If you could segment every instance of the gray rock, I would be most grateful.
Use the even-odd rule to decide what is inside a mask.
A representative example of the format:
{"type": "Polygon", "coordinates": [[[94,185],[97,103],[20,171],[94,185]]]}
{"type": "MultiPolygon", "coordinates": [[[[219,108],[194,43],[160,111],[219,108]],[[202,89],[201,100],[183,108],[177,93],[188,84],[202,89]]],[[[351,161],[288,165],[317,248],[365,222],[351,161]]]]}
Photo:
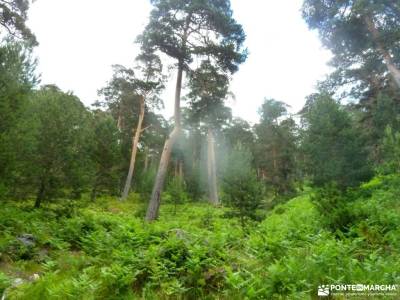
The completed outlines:
{"type": "MultiPolygon", "coordinates": [[[[17,287],[22,284],[25,283],[25,280],[21,278],[15,278],[12,283],[12,285],[4,290],[2,296],[1,295],[1,300],[5,300],[9,298],[6,297],[7,291],[13,288],[17,287]]],[[[34,274],[37,275],[39,274],[34,274]]]]}
{"type": "Polygon", "coordinates": [[[24,280],[21,278],[15,278],[12,284],[13,287],[16,287],[24,283],[24,280]]]}
{"type": "Polygon", "coordinates": [[[36,245],[36,241],[35,237],[31,234],[24,234],[17,238],[18,242],[19,241],[24,245],[28,247],[34,247],[36,245]]]}
{"type": "Polygon", "coordinates": [[[171,229],[167,232],[169,233],[174,232],[177,238],[184,241],[185,242],[189,242],[190,240],[190,236],[188,232],[182,229],[176,228],[175,229],[171,229]]]}
{"type": "Polygon", "coordinates": [[[2,295],[1,300],[5,300],[9,298],[6,297],[6,294],[9,289],[17,287],[25,282],[25,280],[21,278],[15,278],[12,283],[11,287],[7,288],[4,290],[2,295]]]}

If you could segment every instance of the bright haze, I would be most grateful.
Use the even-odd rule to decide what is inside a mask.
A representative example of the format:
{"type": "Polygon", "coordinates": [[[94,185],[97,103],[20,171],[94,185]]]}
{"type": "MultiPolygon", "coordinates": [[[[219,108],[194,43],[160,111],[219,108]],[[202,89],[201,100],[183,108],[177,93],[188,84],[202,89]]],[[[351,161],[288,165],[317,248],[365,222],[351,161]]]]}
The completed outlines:
{"type": "MultiPolygon", "coordinates": [[[[28,24],[36,35],[40,44],[35,50],[35,54],[38,58],[42,84],[55,84],[64,90],[73,92],[88,106],[98,99],[97,90],[103,87],[112,75],[111,65],[118,64],[132,67],[135,56],[139,53],[139,47],[134,42],[136,37],[145,27],[151,7],[149,0],[38,0],[31,6],[28,24]]],[[[314,91],[317,81],[322,79],[329,71],[327,64],[331,54],[322,47],[316,33],[309,31],[301,16],[300,11],[302,0],[258,1],[231,0],[234,16],[243,26],[247,36],[246,43],[249,53],[247,60],[233,77],[231,88],[236,100],[227,101],[235,116],[241,117],[251,122],[259,120],[257,111],[264,98],[274,98],[290,105],[292,113],[298,111],[304,103],[305,97],[314,91]]],[[[165,104],[164,115],[169,118],[173,113],[173,76],[162,96],[165,104]]]]}

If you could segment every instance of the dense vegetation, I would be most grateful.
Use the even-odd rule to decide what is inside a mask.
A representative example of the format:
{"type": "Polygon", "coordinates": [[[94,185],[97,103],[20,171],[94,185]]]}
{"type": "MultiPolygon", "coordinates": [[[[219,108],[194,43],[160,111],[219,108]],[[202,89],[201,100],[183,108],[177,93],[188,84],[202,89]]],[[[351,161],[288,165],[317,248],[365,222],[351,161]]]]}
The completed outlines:
{"type": "Polygon", "coordinates": [[[319,283],[329,281],[329,283],[354,282],[391,284],[399,280],[400,260],[400,207],[398,202],[400,177],[396,176],[376,177],[362,186],[342,208],[330,210],[330,214],[342,213],[343,208],[351,215],[345,231],[331,231],[329,221],[338,220],[337,216],[330,219],[313,204],[314,195],[308,191],[284,204],[280,204],[266,214],[264,220],[252,226],[248,233],[242,232],[239,220],[230,216],[229,211],[200,203],[179,205],[177,210],[173,204],[162,205],[160,221],[147,225],[143,220],[143,204],[138,197],[133,195],[125,202],[109,198],[92,202],[87,199],[65,205],[52,204],[37,210],[31,210],[32,203],[16,204],[10,201],[1,208],[0,216],[2,232],[0,238],[0,249],[2,256],[0,289],[4,289],[11,284],[15,276],[26,279],[25,283],[9,292],[10,298],[23,299],[133,299],[142,297],[146,299],[168,298],[211,299],[218,297],[225,299],[269,299],[279,296],[287,296],[291,299],[305,299],[314,297],[319,283]],[[28,232],[35,237],[31,244],[25,244],[14,237],[23,237],[28,232]],[[35,283],[30,279],[36,273],[42,275],[35,283]]]}
{"type": "Polygon", "coordinates": [[[304,0],[303,17],[310,27],[318,31],[322,42],[332,53],[333,73],[319,83],[317,92],[308,96],[301,111],[293,115],[285,102],[267,98],[258,110],[260,118],[254,125],[233,116],[227,102],[231,77],[247,57],[244,29],[234,19],[229,0],[152,0],[153,9],[147,26],[137,40],[141,50],[131,67],[114,66],[114,74],[105,87],[99,89],[99,100],[88,108],[72,92],[64,92],[54,85],[39,86],[32,49],[38,42],[25,23],[29,1],[0,1],[0,33],[5,37],[0,46],[0,292],[6,299],[270,299],[277,298],[300,299],[315,298],[320,284],[400,284],[400,56],[400,5],[393,1],[338,1],[304,0]],[[167,120],[159,112],[163,104],[162,93],[168,80],[166,69],[176,69],[175,111],[173,120],[167,120]]]}

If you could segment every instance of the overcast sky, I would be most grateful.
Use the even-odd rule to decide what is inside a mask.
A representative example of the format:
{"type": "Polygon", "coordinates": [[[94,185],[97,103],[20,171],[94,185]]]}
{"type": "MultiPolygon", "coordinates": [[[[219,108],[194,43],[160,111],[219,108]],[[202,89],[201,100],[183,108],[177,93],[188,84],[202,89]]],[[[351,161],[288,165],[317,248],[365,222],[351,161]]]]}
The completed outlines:
{"type": "MultiPolygon", "coordinates": [[[[66,91],[72,91],[88,106],[98,99],[97,92],[112,76],[111,65],[116,64],[131,66],[139,50],[134,43],[135,37],[144,29],[151,7],[148,0],[38,0],[31,6],[28,24],[36,35],[40,44],[34,51],[39,60],[38,68],[43,84],[55,84],[66,91]]],[[[330,57],[330,53],[322,47],[315,32],[310,32],[301,17],[300,9],[302,0],[231,0],[234,16],[243,26],[247,36],[246,46],[249,50],[249,56],[246,62],[240,66],[240,70],[234,75],[231,89],[237,100],[228,102],[233,110],[233,114],[252,122],[258,121],[257,110],[265,97],[272,98],[288,103],[294,112],[300,109],[304,103],[304,97],[314,91],[317,80],[322,79],[329,69],[326,64],[330,57]]],[[[163,96],[165,107],[164,115],[169,118],[173,112],[173,94],[174,84],[169,84],[163,96]]]]}

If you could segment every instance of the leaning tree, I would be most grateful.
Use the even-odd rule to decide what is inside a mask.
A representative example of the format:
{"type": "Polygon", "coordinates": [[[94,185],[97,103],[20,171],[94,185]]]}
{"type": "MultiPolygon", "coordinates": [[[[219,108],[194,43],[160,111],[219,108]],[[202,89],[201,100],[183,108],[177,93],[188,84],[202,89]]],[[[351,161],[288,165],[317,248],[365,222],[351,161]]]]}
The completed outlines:
{"type": "Polygon", "coordinates": [[[245,36],[242,26],[234,20],[229,0],[150,0],[154,7],[151,13],[149,22],[139,39],[144,49],[150,49],[159,51],[176,61],[177,75],[175,93],[174,118],[174,128],[165,142],[149,205],[146,216],[146,220],[151,221],[158,217],[162,189],[164,184],[172,149],[181,131],[181,117],[180,104],[183,73],[188,70],[194,59],[199,58],[209,57],[225,71],[232,73],[238,70],[238,65],[246,59],[246,50],[242,48],[245,36]]]}
{"type": "Polygon", "coordinates": [[[122,66],[114,66],[114,76],[106,88],[101,91],[106,97],[106,104],[110,109],[115,111],[118,127],[122,129],[123,116],[128,111],[132,111],[132,115],[128,116],[129,120],[137,117],[136,129],[133,132],[129,168],[121,198],[121,200],[125,200],[128,196],[131,187],[139,141],[144,128],[143,127],[146,109],[160,104],[160,100],[158,96],[163,87],[162,64],[158,56],[151,52],[142,52],[136,59],[136,65],[134,69],[126,68],[122,66]],[[127,98],[134,101],[123,101],[127,98]],[[126,109],[127,104],[130,108],[126,109]]]}

